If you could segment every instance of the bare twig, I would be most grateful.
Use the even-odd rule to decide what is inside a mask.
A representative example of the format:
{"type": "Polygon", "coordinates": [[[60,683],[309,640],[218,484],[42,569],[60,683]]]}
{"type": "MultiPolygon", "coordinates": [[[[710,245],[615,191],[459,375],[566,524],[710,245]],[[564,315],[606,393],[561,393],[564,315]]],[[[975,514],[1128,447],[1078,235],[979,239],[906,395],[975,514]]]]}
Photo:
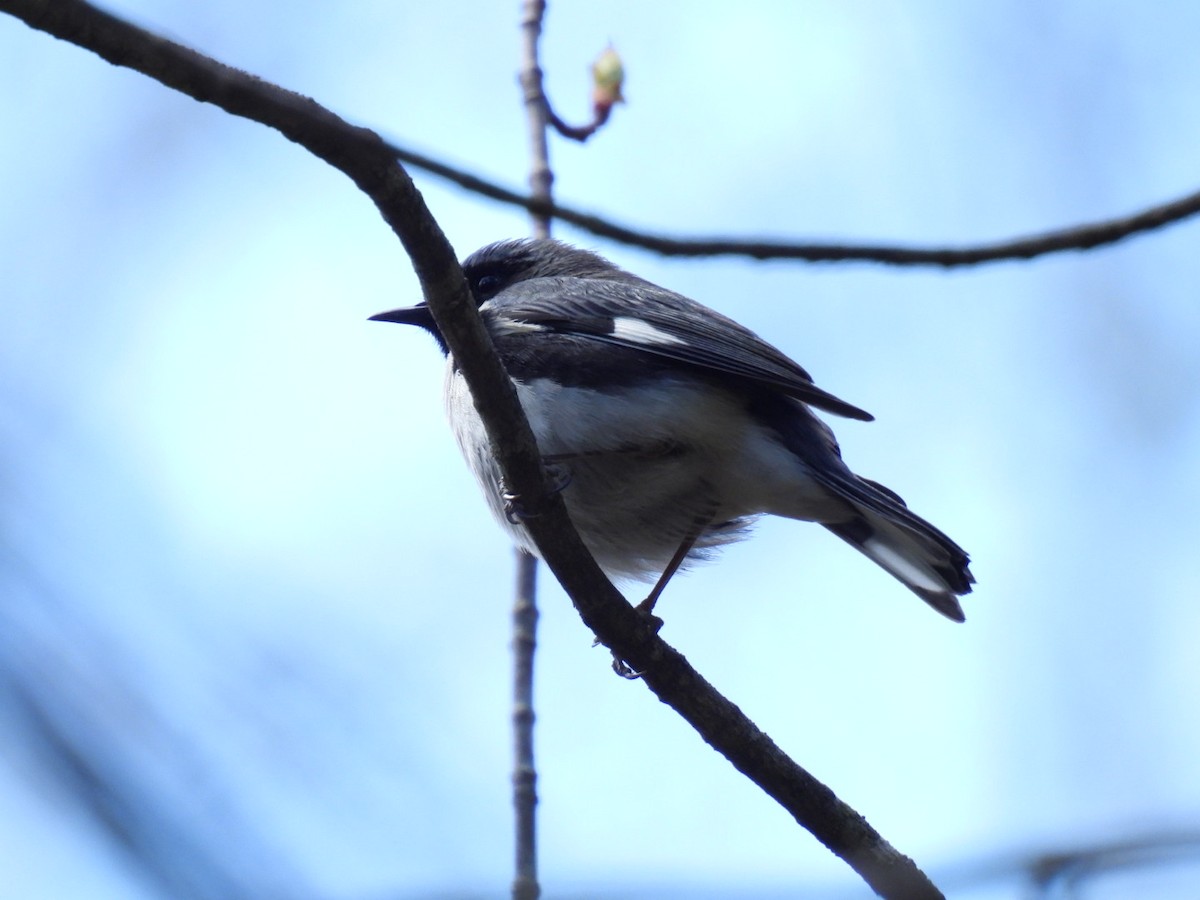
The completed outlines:
{"type": "Polygon", "coordinates": [[[1024,862],[1031,886],[1040,896],[1050,896],[1055,888],[1061,889],[1063,896],[1074,896],[1077,889],[1088,880],[1097,880],[1105,874],[1128,869],[1161,867],[1166,862],[1185,860],[1193,862],[1200,858],[1200,833],[1192,831],[1146,834],[1053,853],[1044,853],[1024,862]]]}
{"type": "Polygon", "coordinates": [[[399,160],[486,197],[562,221],[594,235],[667,256],[697,257],[740,256],[763,260],[795,260],[811,262],[869,262],[899,266],[931,266],[955,268],[1012,260],[1025,260],[1069,250],[1086,250],[1113,244],[1132,236],[1156,230],[1200,214],[1200,191],[1124,216],[986,244],[957,247],[908,247],[889,245],[801,242],[718,237],[685,239],[634,229],[605,217],[516,192],[418,152],[392,144],[392,148],[399,160]]]}
{"type": "Polygon", "coordinates": [[[512,612],[513,668],[513,700],[512,721],[514,749],[513,796],[515,819],[515,871],[511,894],[514,900],[536,900],[540,895],[537,864],[536,822],[537,784],[533,742],[535,721],[533,698],[533,669],[536,647],[536,630],[538,615],[536,600],[537,559],[522,549],[515,552],[517,569],[516,596],[512,612]]]}
{"type": "Polygon", "coordinates": [[[564,137],[581,143],[585,142],[607,122],[611,112],[611,108],[606,109],[603,113],[597,114],[592,121],[584,125],[575,126],[562,119],[546,99],[546,112],[548,123],[559,134],[564,137]]]}
{"type": "MultiPolygon", "coordinates": [[[[583,143],[608,120],[613,105],[622,100],[620,89],[620,60],[610,46],[593,68],[594,95],[593,104],[593,121],[586,126],[571,126],[555,112],[544,89],[544,79],[539,60],[538,48],[546,7],[545,0],[525,0],[522,9],[523,62],[520,75],[531,133],[534,166],[531,176],[531,199],[546,204],[550,203],[552,178],[548,165],[540,166],[547,160],[545,127],[551,126],[563,137],[583,143]],[[608,79],[615,86],[607,91],[598,87],[603,71],[615,72],[608,79]],[[615,71],[611,65],[605,71],[598,68],[606,57],[616,61],[615,71]]],[[[528,208],[535,221],[535,237],[549,237],[549,217],[544,210],[528,208]]]]}
{"type": "Polygon", "coordinates": [[[130,67],[195,98],[276,129],[349,176],[373,200],[408,252],[430,308],[471,390],[508,485],[521,496],[529,515],[527,525],[546,561],[573,600],[583,620],[607,646],[642,673],[645,684],[694,726],[702,737],[783,806],[830,849],[845,860],[881,895],[898,898],[934,898],[942,895],[912,862],[889,845],[867,822],[785,754],[734,705],[703,679],[678,652],[662,641],[606,579],[574,530],[559,494],[547,489],[538,450],[510,379],[506,375],[478,315],[453,252],[407,175],[395,162],[393,153],[373,132],[351,126],[311,100],[279,88],[137,28],[78,0],[0,0],[0,8],[32,26],[89,49],[115,64],[130,67]]]}
{"type": "MultiPolygon", "coordinates": [[[[536,604],[537,559],[528,552],[517,550],[518,596],[513,612],[514,692],[513,732],[514,736],[514,797],[516,870],[511,892],[513,900],[536,900],[540,895],[537,860],[536,822],[537,776],[534,753],[534,731],[533,678],[538,612],[536,604]]],[[[530,145],[529,183],[532,196],[544,201],[550,201],[553,176],[549,161],[546,133],[545,107],[541,101],[542,74],[538,61],[538,44],[545,7],[544,0],[526,0],[521,11],[522,59],[520,74],[530,145]]],[[[532,231],[536,237],[549,237],[551,219],[543,214],[530,212],[532,231]]]]}
{"type": "Polygon", "coordinates": [[[529,179],[532,199],[540,208],[527,207],[531,215],[533,232],[536,237],[549,237],[551,217],[548,212],[553,206],[552,198],[553,174],[550,166],[546,131],[548,111],[543,88],[543,73],[539,64],[538,47],[545,10],[545,0],[525,0],[522,13],[522,49],[523,55],[520,77],[529,132],[531,161],[529,179]]]}
{"type": "Polygon", "coordinates": [[[615,104],[624,102],[622,91],[624,72],[620,57],[610,43],[592,66],[593,93],[592,98],[592,121],[585,125],[573,126],[561,118],[554,109],[539,78],[537,88],[548,124],[563,137],[583,143],[608,122],[615,104]]]}

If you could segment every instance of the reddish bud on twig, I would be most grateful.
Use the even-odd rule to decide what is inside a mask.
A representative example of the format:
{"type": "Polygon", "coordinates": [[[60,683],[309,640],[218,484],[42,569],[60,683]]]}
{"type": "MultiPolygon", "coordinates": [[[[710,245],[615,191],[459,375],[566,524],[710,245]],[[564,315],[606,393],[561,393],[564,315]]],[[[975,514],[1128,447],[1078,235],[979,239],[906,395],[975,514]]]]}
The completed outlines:
{"type": "Polygon", "coordinates": [[[611,43],[599,56],[592,65],[593,85],[593,106],[595,118],[598,123],[605,121],[616,103],[624,102],[622,91],[624,76],[623,62],[611,43]]]}
{"type": "Polygon", "coordinates": [[[606,123],[615,104],[624,102],[622,91],[624,72],[621,58],[610,44],[597,58],[592,66],[593,86],[593,119],[589,124],[581,126],[570,125],[556,113],[543,92],[542,99],[545,106],[548,124],[566,138],[582,142],[586,140],[606,123]]]}

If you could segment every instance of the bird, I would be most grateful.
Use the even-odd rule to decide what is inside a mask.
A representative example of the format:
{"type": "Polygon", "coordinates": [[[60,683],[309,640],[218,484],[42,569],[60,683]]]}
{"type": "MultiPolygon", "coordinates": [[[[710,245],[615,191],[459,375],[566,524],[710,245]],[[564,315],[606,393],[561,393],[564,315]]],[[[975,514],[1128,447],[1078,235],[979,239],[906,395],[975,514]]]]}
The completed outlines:
{"type": "MultiPolygon", "coordinates": [[[[862,553],[948,619],[966,620],[958,598],[973,590],[968,554],[944,533],[909,510],[897,493],[850,470],[831,429],[814,411],[870,422],[872,415],[816,386],[807,371],[746,327],[700,303],[630,273],[592,251],[546,238],[504,240],[482,247],[461,263],[471,294],[530,423],[545,465],[554,472],[571,520],[595,560],[611,579],[658,580],[638,609],[648,613],[677,569],[708,558],[721,546],[746,537],[753,521],[764,514],[817,523],[862,553]]],[[[447,360],[443,399],[456,441],[499,523],[519,547],[539,553],[504,482],[467,385],[426,303],[372,315],[371,320],[415,325],[433,335],[447,360]]]]}

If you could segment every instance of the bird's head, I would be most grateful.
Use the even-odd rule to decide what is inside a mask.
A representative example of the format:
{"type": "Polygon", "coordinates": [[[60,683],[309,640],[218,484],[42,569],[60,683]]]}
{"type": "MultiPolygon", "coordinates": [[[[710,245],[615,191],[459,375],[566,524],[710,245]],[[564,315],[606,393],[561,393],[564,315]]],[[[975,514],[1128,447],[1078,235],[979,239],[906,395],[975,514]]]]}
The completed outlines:
{"type": "MultiPolygon", "coordinates": [[[[599,278],[630,277],[616,266],[594,253],[551,239],[516,239],[493,243],[474,252],[461,264],[476,305],[480,306],[514,284],[537,278],[599,278]]],[[[384,312],[370,317],[370,321],[383,321],[415,325],[431,332],[446,349],[428,306],[423,302],[417,305],[384,312]]]]}

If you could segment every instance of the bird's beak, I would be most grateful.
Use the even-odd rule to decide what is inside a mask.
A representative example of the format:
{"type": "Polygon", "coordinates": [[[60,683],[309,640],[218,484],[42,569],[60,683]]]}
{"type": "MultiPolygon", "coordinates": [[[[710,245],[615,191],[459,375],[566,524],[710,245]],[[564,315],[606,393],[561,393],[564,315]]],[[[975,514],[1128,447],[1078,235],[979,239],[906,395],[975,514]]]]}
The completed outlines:
{"type": "Polygon", "coordinates": [[[426,304],[422,303],[412,307],[402,308],[380,313],[369,317],[369,321],[380,321],[414,325],[429,330],[434,330],[435,326],[431,312],[426,304]]]}

